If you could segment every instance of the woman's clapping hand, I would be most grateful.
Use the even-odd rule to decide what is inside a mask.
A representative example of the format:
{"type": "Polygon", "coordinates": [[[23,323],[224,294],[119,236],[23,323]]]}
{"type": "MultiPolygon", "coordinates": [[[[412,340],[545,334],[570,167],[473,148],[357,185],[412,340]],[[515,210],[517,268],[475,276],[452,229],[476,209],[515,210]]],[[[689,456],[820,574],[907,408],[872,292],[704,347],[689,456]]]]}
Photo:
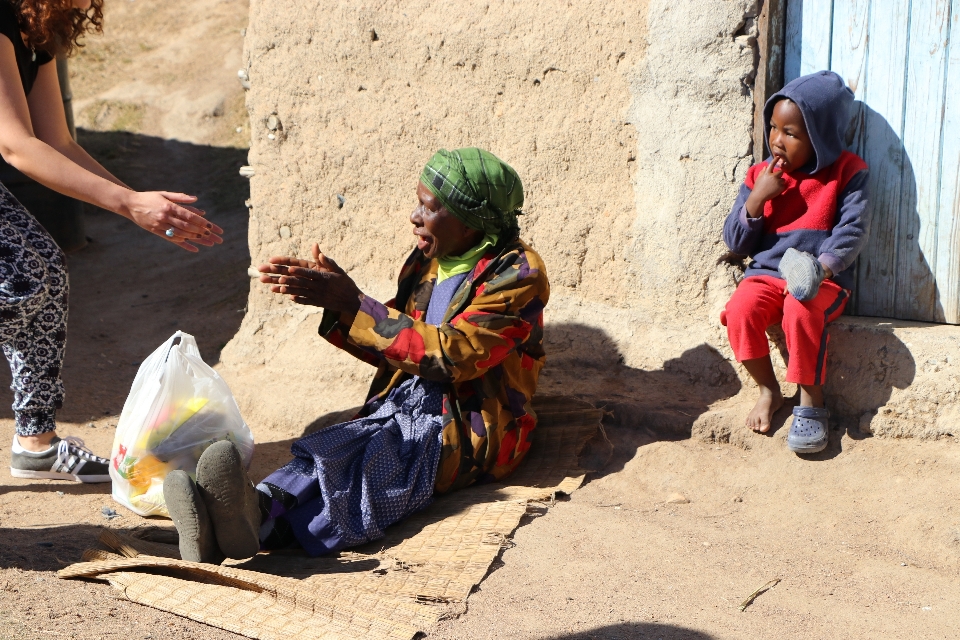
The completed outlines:
{"type": "Polygon", "coordinates": [[[351,278],[332,260],[320,252],[319,245],[315,243],[312,248],[313,262],[290,257],[271,257],[268,264],[264,264],[259,267],[261,282],[271,285],[270,290],[274,293],[289,295],[292,300],[299,304],[315,306],[343,313],[355,313],[360,308],[362,293],[351,278]]]}

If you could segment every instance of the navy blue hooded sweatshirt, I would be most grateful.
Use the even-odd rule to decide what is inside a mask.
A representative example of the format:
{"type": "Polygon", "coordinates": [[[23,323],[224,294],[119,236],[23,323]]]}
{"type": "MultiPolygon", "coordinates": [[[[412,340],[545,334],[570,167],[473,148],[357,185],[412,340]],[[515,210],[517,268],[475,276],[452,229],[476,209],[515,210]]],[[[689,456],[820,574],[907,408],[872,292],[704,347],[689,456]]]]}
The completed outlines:
{"type": "Polygon", "coordinates": [[[853,264],[867,241],[870,224],[867,196],[868,168],[860,157],[844,149],[844,135],[850,120],[850,109],[855,98],[840,76],[833,72],[821,71],[792,81],[768,100],[764,108],[767,160],[751,167],[724,225],[723,238],[731,252],[752,257],[745,276],[766,275],[779,277],[779,262],[786,250],[791,247],[814,255],[834,273],[833,281],[849,291],[854,285],[853,264]],[[791,100],[799,107],[814,150],[813,159],[803,167],[782,176],[787,185],[785,191],[765,204],[763,215],[757,218],[748,218],[745,204],[757,176],[772,159],[769,147],[770,120],[776,103],[785,98],[791,100]]]}

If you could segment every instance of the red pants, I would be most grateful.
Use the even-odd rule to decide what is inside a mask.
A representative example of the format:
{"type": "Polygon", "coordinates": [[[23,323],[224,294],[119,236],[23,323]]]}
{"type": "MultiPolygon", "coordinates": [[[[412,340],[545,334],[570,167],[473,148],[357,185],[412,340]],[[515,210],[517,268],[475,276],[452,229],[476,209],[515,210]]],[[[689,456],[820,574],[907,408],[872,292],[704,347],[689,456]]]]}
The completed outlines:
{"type": "Polygon", "coordinates": [[[797,301],[793,296],[784,294],[785,281],[771,276],[752,276],[743,279],[721,314],[721,323],[727,327],[729,340],[738,362],[769,356],[769,345],[766,333],[767,327],[781,322],[789,355],[786,381],[803,385],[822,385],[825,380],[825,368],[829,338],[826,325],[842,314],[850,294],[830,280],[822,282],[817,297],[807,302],[797,301]]]}

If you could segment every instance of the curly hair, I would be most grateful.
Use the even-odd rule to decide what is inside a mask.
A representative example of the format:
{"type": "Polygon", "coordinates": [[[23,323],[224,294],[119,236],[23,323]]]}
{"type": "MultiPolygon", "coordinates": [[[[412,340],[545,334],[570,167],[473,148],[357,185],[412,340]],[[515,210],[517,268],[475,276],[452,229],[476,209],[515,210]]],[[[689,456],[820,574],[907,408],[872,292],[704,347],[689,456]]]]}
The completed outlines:
{"type": "Polygon", "coordinates": [[[103,14],[102,10],[103,0],[91,0],[91,6],[85,10],[74,8],[72,0],[9,0],[17,11],[20,22],[20,27],[26,35],[28,46],[45,51],[53,55],[70,55],[83,46],[78,40],[88,32],[102,33],[103,14]]]}

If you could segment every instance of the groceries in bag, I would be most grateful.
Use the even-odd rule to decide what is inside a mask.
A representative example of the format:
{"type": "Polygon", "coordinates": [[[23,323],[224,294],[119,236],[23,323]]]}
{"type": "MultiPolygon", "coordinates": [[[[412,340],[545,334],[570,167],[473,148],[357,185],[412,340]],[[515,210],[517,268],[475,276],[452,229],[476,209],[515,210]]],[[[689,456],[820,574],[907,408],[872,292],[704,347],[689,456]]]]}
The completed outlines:
{"type": "Polygon", "coordinates": [[[119,420],[111,454],[110,474],[113,481],[113,498],[139,515],[167,515],[162,492],[163,481],[169,471],[179,469],[195,475],[198,458],[211,443],[227,439],[235,444],[248,467],[253,454],[253,438],[225,381],[211,368],[203,362],[193,336],[178,331],[143,362],[134,381],[119,420]]]}

